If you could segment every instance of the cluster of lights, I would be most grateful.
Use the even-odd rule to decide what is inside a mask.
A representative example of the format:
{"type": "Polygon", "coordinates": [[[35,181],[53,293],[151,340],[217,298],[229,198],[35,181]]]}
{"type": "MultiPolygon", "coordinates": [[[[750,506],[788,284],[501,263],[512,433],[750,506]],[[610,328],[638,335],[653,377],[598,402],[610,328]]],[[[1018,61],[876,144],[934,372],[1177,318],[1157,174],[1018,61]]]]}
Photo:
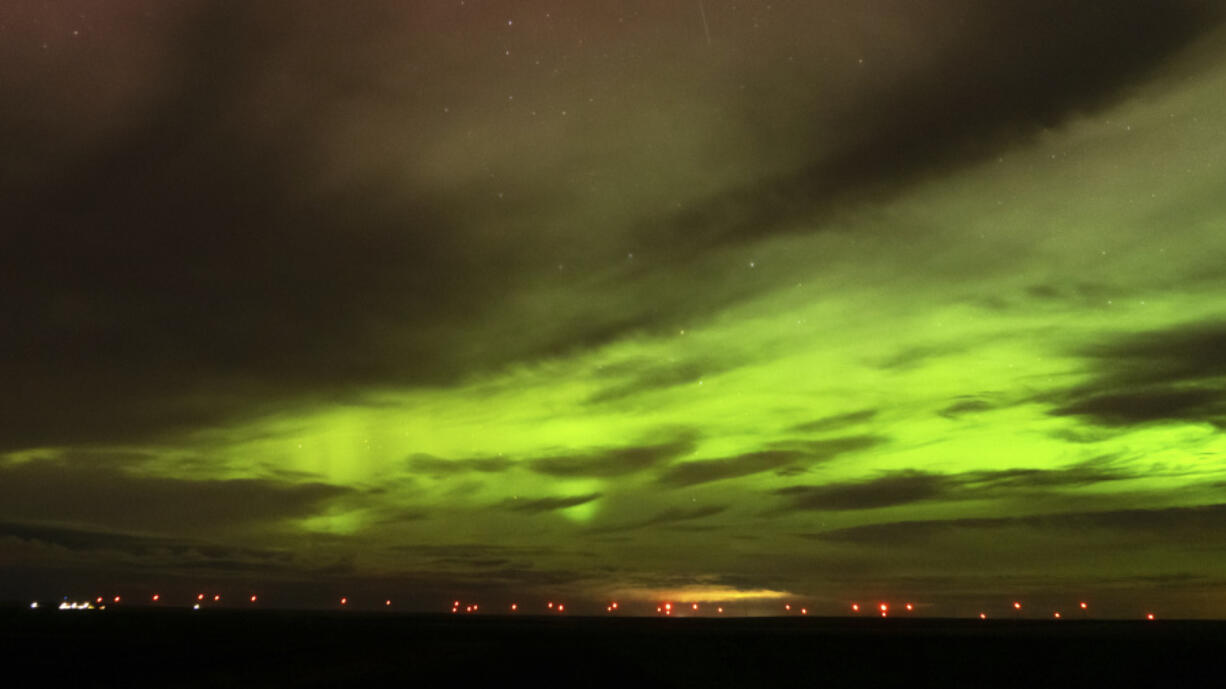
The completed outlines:
{"type": "MultiPolygon", "coordinates": [[[[881,617],[885,618],[889,616],[890,607],[889,603],[884,601],[877,604],[877,609],[881,617]]],[[[852,602],[850,607],[853,614],[859,613],[862,610],[860,604],[856,602],[852,602]]],[[[907,613],[914,612],[915,608],[914,604],[910,602],[905,602],[903,607],[907,613]]]]}
{"type": "MultiPolygon", "coordinates": [[[[98,596],[92,601],[71,602],[66,599],[58,605],[59,610],[82,610],[105,609],[106,597],[98,596]]],[[[664,602],[656,607],[656,613],[671,617],[673,611],[673,602],[664,602]]],[[[549,610],[560,613],[565,611],[565,604],[548,601],[545,607],[549,610]]],[[[208,597],[205,593],[197,593],[192,610],[199,610],[208,597]]],[[[889,617],[890,603],[880,602],[876,607],[881,617],[889,617]]],[[[479,611],[479,603],[463,604],[463,613],[475,613],[479,611]]],[[[615,614],[619,609],[619,603],[611,600],[606,606],[606,612],[615,614]]],[[[1015,612],[1020,616],[1023,609],[1023,602],[1014,600],[1011,605],[1015,612]]],[[[861,605],[857,602],[851,602],[850,607],[852,614],[861,613],[861,605]]],[[[461,612],[461,601],[456,600],[452,602],[451,613],[461,612]]],[[[907,612],[912,612],[916,609],[914,603],[908,602],[902,605],[907,612]]],[[[1077,607],[1085,614],[1088,610],[1088,602],[1080,601],[1077,607]]],[[[699,602],[693,602],[689,604],[690,611],[697,612],[701,609],[699,602]]],[[[1059,610],[1054,610],[1051,619],[1063,620],[1063,613],[1059,610]]],[[[1149,621],[1156,621],[1156,613],[1146,612],[1144,618],[1149,621]]],[[[339,600],[340,607],[348,606],[349,598],[343,595],[339,600]]],[[[150,600],[154,603],[158,603],[162,600],[160,594],[153,593],[150,600]]],[[[114,595],[109,601],[118,605],[122,600],[121,595],[114,595]]],[[[510,603],[509,610],[514,613],[519,611],[519,603],[510,603]]],[[[213,594],[210,601],[217,603],[221,601],[221,594],[213,594]]],[[[979,620],[985,620],[989,617],[985,610],[978,613],[979,620]]],[[[248,600],[253,604],[259,601],[258,595],[252,594],[248,600]]],[[[784,603],[784,610],[790,613],[793,609],[792,603],[784,603]]],[[[41,606],[37,600],[28,605],[32,609],[37,609],[41,606]]],[[[800,615],[807,615],[809,610],[805,607],[799,607],[800,615]]],[[[716,613],[721,615],[725,612],[723,606],[717,606],[716,613]]],[[[385,599],[384,607],[390,607],[392,603],[391,599],[385,599]]]]}
{"type": "MultiPolygon", "coordinates": [[[[474,613],[479,611],[479,604],[474,603],[470,604],[465,604],[463,612],[468,613],[474,613]]],[[[461,601],[455,600],[452,605],[451,611],[453,614],[460,612],[461,601]]],[[[511,607],[514,611],[515,606],[511,607]]],[[[390,606],[390,601],[387,602],[390,606]]]]}

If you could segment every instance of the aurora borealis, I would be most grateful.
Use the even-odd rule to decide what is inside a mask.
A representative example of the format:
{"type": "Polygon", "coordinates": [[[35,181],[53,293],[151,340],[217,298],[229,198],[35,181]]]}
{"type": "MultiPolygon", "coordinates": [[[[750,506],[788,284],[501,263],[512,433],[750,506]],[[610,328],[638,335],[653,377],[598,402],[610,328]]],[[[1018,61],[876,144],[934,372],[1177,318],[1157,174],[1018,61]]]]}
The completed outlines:
{"type": "Polygon", "coordinates": [[[434,610],[456,596],[493,601],[567,597],[575,610],[608,599],[722,601],[754,613],[793,599],[830,614],[854,599],[908,598],[933,614],[969,614],[994,601],[1093,598],[1108,615],[1226,616],[1226,87],[1226,32],[1218,3],[1189,0],[1108,3],[1004,0],[488,2],[243,3],[13,2],[0,9],[0,381],[0,599],[62,589],[236,588],[290,604],[319,604],[341,589],[434,610]]]}

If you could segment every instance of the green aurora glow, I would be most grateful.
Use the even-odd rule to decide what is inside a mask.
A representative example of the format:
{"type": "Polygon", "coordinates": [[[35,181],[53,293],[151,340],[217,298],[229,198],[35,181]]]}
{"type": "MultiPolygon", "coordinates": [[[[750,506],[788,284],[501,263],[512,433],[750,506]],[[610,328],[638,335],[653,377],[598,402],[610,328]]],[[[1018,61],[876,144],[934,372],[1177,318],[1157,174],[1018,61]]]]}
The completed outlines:
{"type": "MultiPolygon", "coordinates": [[[[80,125],[69,115],[44,127],[77,133],[53,155],[35,146],[1,178],[9,189],[54,189],[3,209],[25,223],[4,242],[24,288],[4,304],[26,324],[3,368],[11,381],[0,480],[0,555],[10,591],[35,592],[44,576],[68,586],[255,585],[307,604],[331,590],[391,591],[426,610],[456,597],[737,600],[743,612],[773,610],[778,598],[803,599],[825,613],[869,597],[912,598],[934,614],[964,614],[1017,595],[1053,603],[1092,595],[1126,617],[1153,603],[1180,615],[1225,615],[1226,317],[1226,57],[1214,21],[1186,33],[1095,93],[1082,87],[1049,117],[934,132],[932,146],[899,146],[901,162],[837,173],[820,167],[906,118],[897,112],[844,136],[838,128],[892,102],[908,82],[945,78],[946,51],[986,49],[954,36],[930,48],[940,21],[904,22],[905,10],[839,10],[859,33],[788,43],[794,22],[760,13],[775,42],[757,38],[734,8],[710,1],[712,52],[691,29],[689,14],[637,7],[630,30],[594,29],[597,11],[553,10],[568,27],[547,35],[542,10],[481,5],[472,17],[391,17],[489,36],[498,56],[468,57],[445,32],[395,59],[395,41],[364,21],[326,28],[327,13],[297,20],[273,48],[235,47],[235,65],[258,65],[247,81],[210,86],[229,120],[155,128],[129,102],[161,80],[149,58],[96,49],[134,77],[96,90],[80,125]],[[91,142],[179,135],[200,128],[235,151],[190,147],[164,166],[198,171],[199,195],[129,210],[143,188],[165,194],[152,172],[129,184],[95,182],[117,154],[91,142]],[[133,217],[182,218],[186,248],[141,228],[130,240],[91,239],[81,224],[121,235],[133,217]],[[538,81],[522,65],[500,72],[501,41],[563,70],[538,81]],[[359,47],[335,63],[313,61],[306,47],[330,37],[359,47]],[[64,237],[75,249],[41,281],[33,269],[63,252],[64,237]],[[533,38],[495,38],[506,13],[533,38]],[[98,192],[75,206],[56,201],[84,184],[98,192]],[[830,66],[779,73],[786,56],[830,66]],[[190,207],[232,197],[239,214],[190,207]],[[311,73],[315,88],[276,80],[311,73]],[[873,77],[845,76],[877,60],[873,77]]],[[[70,84],[89,51],[63,57],[45,73],[70,84]]],[[[241,27],[273,21],[264,15],[210,30],[251,42],[241,27]]],[[[24,86],[46,112],[60,103],[32,79],[24,86]]],[[[98,24],[133,32],[138,19],[107,17],[98,24]]],[[[962,100],[937,93],[939,108],[960,111],[962,100]]],[[[169,27],[205,21],[194,16],[160,18],[169,27]]],[[[219,57],[196,74],[231,68],[219,57]]],[[[151,55],[170,48],[142,38],[151,55]]]]}

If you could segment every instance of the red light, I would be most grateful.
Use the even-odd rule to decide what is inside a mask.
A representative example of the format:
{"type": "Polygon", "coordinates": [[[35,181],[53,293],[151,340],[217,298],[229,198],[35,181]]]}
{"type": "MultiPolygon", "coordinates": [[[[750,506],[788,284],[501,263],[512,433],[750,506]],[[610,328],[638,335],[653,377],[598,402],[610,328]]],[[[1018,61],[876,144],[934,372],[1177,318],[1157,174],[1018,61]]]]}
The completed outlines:
{"type": "Polygon", "coordinates": [[[791,605],[789,604],[785,604],[785,610],[790,611],[791,609],[791,605]]]}
{"type": "Polygon", "coordinates": [[[982,620],[986,620],[987,617],[986,614],[981,612],[978,617],[982,620]]]}
{"type": "Polygon", "coordinates": [[[905,607],[907,611],[913,611],[913,604],[909,603],[905,603],[905,607]]]}
{"type": "Polygon", "coordinates": [[[888,616],[888,614],[886,611],[882,611],[880,615],[884,618],[888,616]]]}
{"type": "Polygon", "coordinates": [[[606,606],[606,611],[608,612],[612,612],[612,607],[610,606],[606,606]]]}
{"type": "Polygon", "coordinates": [[[159,594],[155,594],[152,596],[152,600],[155,602],[159,601],[160,597],[160,595],[159,594]]]}
{"type": "Polygon", "coordinates": [[[199,601],[203,601],[205,597],[206,596],[202,593],[200,593],[199,595],[198,593],[197,600],[199,601]]]}
{"type": "Polygon", "coordinates": [[[120,596],[115,596],[112,602],[119,603],[121,599],[120,596]]]}
{"type": "Polygon", "coordinates": [[[802,608],[801,611],[802,615],[807,615],[807,610],[806,608],[802,608]]]}
{"type": "Polygon", "coordinates": [[[458,600],[453,602],[453,607],[458,607],[460,604],[460,600],[459,602],[458,600]]]}
{"type": "Polygon", "coordinates": [[[611,603],[611,607],[616,610],[617,608],[618,610],[618,603],[615,601],[611,603]]]}
{"type": "Polygon", "coordinates": [[[385,606],[390,606],[391,604],[391,603],[390,599],[386,600],[385,601],[385,606]]]}
{"type": "Polygon", "coordinates": [[[853,612],[859,612],[860,608],[861,607],[857,604],[859,603],[852,603],[851,608],[853,612]]]}
{"type": "Polygon", "coordinates": [[[671,603],[666,602],[664,605],[665,610],[667,610],[671,611],[672,607],[671,603]]]}
{"type": "Polygon", "coordinates": [[[1147,613],[1146,618],[1148,620],[1155,620],[1155,614],[1153,613],[1147,613]]]}
{"type": "Polygon", "coordinates": [[[474,608],[470,605],[465,607],[466,612],[471,613],[473,609],[474,608]]]}
{"type": "Polygon", "coordinates": [[[475,611],[479,609],[479,605],[478,604],[474,604],[473,606],[473,610],[475,611]]]}
{"type": "Polygon", "coordinates": [[[880,603],[879,608],[883,613],[887,611],[888,611],[888,605],[885,603],[880,603]]]}
{"type": "Polygon", "coordinates": [[[659,606],[657,606],[657,611],[658,613],[662,611],[662,608],[659,606]]]}
{"type": "Polygon", "coordinates": [[[212,599],[216,602],[220,600],[220,595],[214,595],[212,599]]]}
{"type": "Polygon", "coordinates": [[[1080,602],[1080,608],[1084,610],[1087,609],[1088,606],[1086,602],[1080,602]]]}
{"type": "Polygon", "coordinates": [[[517,604],[513,603],[510,607],[511,611],[517,611],[517,604]]]}
{"type": "Polygon", "coordinates": [[[458,612],[458,608],[454,607],[450,610],[453,614],[458,612]]]}
{"type": "Polygon", "coordinates": [[[1013,606],[1016,610],[1020,610],[1022,606],[1020,602],[1015,602],[1014,601],[1013,606]]]}
{"type": "Polygon", "coordinates": [[[102,603],[104,599],[102,599],[104,598],[100,596],[96,599],[96,603],[102,603]]]}
{"type": "Polygon", "coordinates": [[[554,608],[554,604],[551,600],[549,603],[548,601],[547,607],[551,609],[554,608]]]}
{"type": "Polygon", "coordinates": [[[1057,611],[1053,613],[1053,617],[1056,619],[1060,619],[1061,617],[1061,613],[1057,611]]]}
{"type": "Polygon", "coordinates": [[[340,604],[343,605],[347,605],[348,601],[347,597],[342,597],[340,600],[340,604]]]}
{"type": "Polygon", "coordinates": [[[250,602],[254,603],[257,602],[258,599],[256,595],[252,595],[250,598],[250,602]]]}
{"type": "Polygon", "coordinates": [[[717,610],[717,611],[719,614],[723,614],[724,610],[722,607],[718,607],[717,610]]]}
{"type": "Polygon", "coordinates": [[[557,609],[559,612],[563,612],[565,608],[563,604],[559,604],[557,607],[557,609]]]}
{"type": "Polygon", "coordinates": [[[698,610],[699,606],[697,603],[693,603],[691,607],[692,607],[693,610],[698,610]]]}

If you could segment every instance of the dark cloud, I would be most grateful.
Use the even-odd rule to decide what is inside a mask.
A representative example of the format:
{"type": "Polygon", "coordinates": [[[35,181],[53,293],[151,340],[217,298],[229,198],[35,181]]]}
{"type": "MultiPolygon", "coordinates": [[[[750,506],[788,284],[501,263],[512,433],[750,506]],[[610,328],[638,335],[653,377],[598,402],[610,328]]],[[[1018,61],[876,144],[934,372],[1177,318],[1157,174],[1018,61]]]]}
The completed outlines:
{"type": "Polygon", "coordinates": [[[1109,426],[1126,426],[1157,422],[1208,422],[1226,429],[1226,389],[1175,389],[1168,387],[1158,387],[1120,392],[1097,394],[1089,393],[1089,388],[1083,387],[1074,392],[1075,400],[1054,409],[1050,413],[1057,415],[1084,417],[1100,425],[1109,426]]]}
{"type": "Polygon", "coordinates": [[[1100,344],[1080,351],[1087,360],[1091,375],[1086,382],[1041,398],[1055,405],[1050,413],[1060,416],[1077,416],[1103,427],[1121,427],[1158,422],[1205,422],[1226,428],[1226,323],[1214,322],[1183,325],[1163,330],[1121,336],[1118,340],[1100,344]]]}
{"type": "MultiPolygon", "coordinates": [[[[1118,96],[1217,21],[1217,7],[1193,0],[1132,2],[1110,8],[1045,0],[987,3],[950,2],[933,9],[896,1],[883,8],[783,6],[759,32],[728,23],[723,39],[736,67],[653,37],[689,34],[693,20],[651,3],[635,5],[650,30],[631,38],[607,31],[609,16],[598,4],[583,4],[568,20],[602,46],[592,54],[654,54],[688,77],[656,82],[650,69],[609,95],[609,102],[644,102],[644,94],[670,93],[650,106],[679,119],[606,160],[593,145],[619,117],[580,119],[541,148],[502,116],[512,61],[502,54],[451,50],[456,36],[486,36],[484,18],[429,4],[372,4],[357,12],[317,6],[288,15],[280,5],[187,2],[135,14],[87,5],[97,30],[69,41],[35,13],[21,13],[4,25],[0,143],[8,153],[0,167],[0,318],[7,326],[0,352],[2,447],[157,439],[295,404],[348,398],[369,385],[445,385],[515,363],[551,357],[701,317],[760,288],[756,283],[697,281],[661,291],[656,280],[732,244],[814,225],[796,221],[897,191],[929,175],[990,156],[1118,96]],[[658,146],[705,111],[728,113],[711,135],[729,134],[775,164],[763,167],[732,156],[721,165],[756,171],[680,203],[647,199],[640,173],[658,146]],[[848,42],[840,23],[872,26],[875,11],[891,13],[923,41],[848,42]],[[484,153],[450,152],[446,177],[419,160],[458,133],[480,134],[484,153]],[[603,207],[587,212],[593,187],[628,196],[613,221],[603,207]],[[783,34],[796,26],[813,26],[825,39],[796,43],[783,34]],[[653,246],[654,259],[624,266],[627,248],[653,246]],[[593,267],[607,278],[577,285],[593,267]]],[[[609,83],[606,62],[574,58],[538,102],[560,104],[579,85],[609,83]]],[[[682,384],[710,368],[689,364],[657,368],[592,396],[604,402],[644,388],[682,384]]],[[[684,189],[704,175],[678,167],[660,181],[684,189]]],[[[543,53],[568,51],[573,35],[538,36],[543,53]]]]}
{"type": "Polygon", "coordinates": [[[76,567],[135,566],[147,571],[241,572],[277,575],[309,568],[310,564],[298,558],[289,550],[222,545],[207,541],[20,523],[2,522],[0,526],[0,542],[6,539],[40,549],[36,552],[44,562],[65,555],[76,567]]]}
{"type": "Polygon", "coordinates": [[[802,453],[791,451],[775,450],[749,453],[731,457],[716,459],[689,461],[671,466],[660,475],[660,482],[668,486],[680,487],[693,485],[754,474],[782,467],[804,457],[802,453]]]}
{"type": "Polygon", "coordinates": [[[828,416],[794,426],[790,430],[796,432],[808,432],[817,433],[838,430],[870,421],[878,414],[878,409],[865,409],[857,411],[828,416]]]}
{"type": "Polygon", "coordinates": [[[510,459],[499,457],[456,459],[448,459],[436,457],[426,454],[415,454],[406,460],[406,467],[413,473],[442,477],[473,472],[486,473],[497,473],[505,471],[515,465],[510,459]]]}
{"type": "Polygon", "coordinates": [[[608,533],[629,531],[652,527],[664,527],[705,518],[719,514],[727,510],[727,505],[713,505],[688,508],[670,508],[645,519],[618,524],[595,527],[589,530],[592,533],[608,533]]]}
{"type": "MultiPolygon", "coordinates": [[[[959,27],[946,36],[946,48],[923,68],[909,72],[904,83],[889,82],[889,106],[868,98],[858,102],[832,102],[828,93],[811,98],[813,123],[826,127],[832,116],[845,126],[838,147],[814,155],[816,159],[791,174],[760,180],[746,188],[727,191],[670,220],[666,226],[690,245],[740,241],[778,231],[788,220],[890,192],[934,171],[985,159],[1072,116],[1105,103],[1220,18],[1221,11],[1204,2],[1188,1],[1173,4],[1153,0],[1131,3],[1120,12],[1050,0],[1005,2],[955,8],[945,27],[959,27]]],[[[916,6],[896,5],[894,9],[923,24],[935,18],[916,6]]],[[[810,66],[817,83],[825,64],[810,66]]],[[[768,77],[757,88],[773,86],[768,77]]]]}
{"type": "Polygon", "coordinates": [[[885,507],[932,499],[942,496],[950,483],[945,476],[909,470],[891,473],[875,479],[857,482],[837,482],[816,486],[794,486],[778,489],[775,493],[788,499],[791,508],[805,510],[855,510],[885,507]]]}
{"type": "Polygon", "coordinates": [[[526,461],[525,465],[533,471],[550,476],[567,478],[574,477],[608,478],[636,473],[688,454],[694,450],[696,442],[692,434],[666,443],[608,449],[577,455],[548,457],[526,461]]]}
{"type": "Polygon", "coordinates": [[[290,483],[258,479],[198,480],[135,475],[110,468],[75,465],[57,461],[34,461],[0,467],[0,520],[88,525],[100,528],[152,532],[226,533],[237,528],[272,527],[282,520],[306,517],[320,513],[329,501],[355,494],[352,489],[321,483],[290,483]]]}
{"type": "Polygon", "coordinates": [[[976,471],[955,475],[955,479],[960,488],[982,494],[998,489],[1022,489],[1076,486],[1138,478],[1137,474],[1116,468],[1117,456],[1104,456],[1060,469],[1013,469],[994,471],[976,471]]]}
{"type": "Polygon", "coordinates": [[[989,411],[997,407],[993,403],[979,398],[964,398],[947,406],[940,411],[940,415],[949,418],[956,418],[962,415],[989,411]]]}
{"type": "Polygon", "coordinates": [[[705,376],[709,376],[727,369],[728,365],[708,360],[670,363],[660,363],[645,361],[626,362],[615,366],[607,366],[599,371],[599,378],[612,378],[618,381],[603,388],[589,396],[587,403],[596,404],[614,401],[646,392],[697,382],[705,376]]]}
{"type": "Polygon", "coordinates": [[[660,482],[666,486],[682,487],[750,475],[778,469],[785,474],[795,473],[787,470],[791,464],[798,464],[793,470],[801,470],[806,466],[829,460],[842,454],[869,448],[883,441],[880,437],[864,435],[820,440],[791,441],[779,443],[780,449],[763,450],[724,458],[688,461],[671,466],[660,475],[660,482]]]}
{"type": "Polygon", "coordinates": [[[1114,468],[1117,458],[1105,456],[1059,469],[1013,469],[997,471],[976,471],[957,474],[938,474],[913,470],[889,472],[878,477],[861,481],[836,482],[819,485],[792,486],[776,490],[775,494],[787,498],[789,509],[831,511],[872,509],[935,500],[964,500],[990,498],[1029,491],[1079,487],[1096,483],[1138,478],[1136,474],[1114,468]]]}
{"type": "Polygon", "coordinates": [[[590,494],[564,497],[551,497],[532,499],[523,499],[519,498],[505,500],[501,506],[508,510],[530,514],[538,514],[573,507],[591,502],[602,497],[602,493],[595,492],[590,494]]]}
{"type": "Polygon", "coordinates": [[[889,439],[885,436],[870,434],[866,434],[814,440],[788,440],[773,442],[770,446],[775,449],[789,450],[804,453],[812,463],[833,458],[841,454],[870,448],[884,443],[889,439]]]}
{"type": "Polygon", "coordinates": [[[1082,533],[1089,531],[1103,531],[1135,536],[1143,532],[1155,538],[1200,542],[1226,534],[1226,503],[1199,506],[1151,509],[1131,509],[1095,512],[1082,512],[1012,517],[971,518],[944,520],[904,521],[866,525],[811,534],[812,539],[885,545],[927,542],[939,537],[957,538],[967,532],[988,532],[1014,528],[1022,528],[1045,534],[1082,533]]]}

